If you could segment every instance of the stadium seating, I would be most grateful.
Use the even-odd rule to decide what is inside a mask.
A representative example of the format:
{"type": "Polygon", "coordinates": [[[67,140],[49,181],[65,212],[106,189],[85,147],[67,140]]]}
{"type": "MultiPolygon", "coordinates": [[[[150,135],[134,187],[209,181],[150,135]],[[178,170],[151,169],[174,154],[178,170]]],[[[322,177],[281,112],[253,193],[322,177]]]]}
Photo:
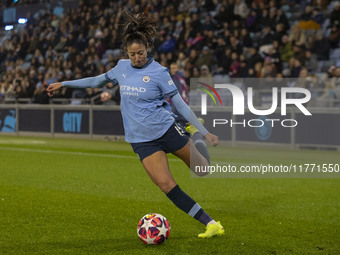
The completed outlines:
{"type": "MultiPolygon", "coordinates": [[[[88,5],[81,5],[77,11],[60,7],[48,10],[47,15],[42,11],[33,14],[26,25],[15,25],[13,30],[0,34],[0,86],[0,93],[8,99],[1,102],[22,102],[26,100],[15,100],[20,96],[15,94],[15,82],[18,78],[22,83],[29,84],[35,88],[41,84],[55,80],[80,78],[99,74],[111,67],[122,57],[122,52],[117,41],[112,40],[110,32],[120,20],[110,19],[105,16],[106,12],[117,12],[119,3],[114,2],[106,3],[104,8],[93,8],[91,13],[87,12],[89,7],[95,7],[96,1],[87,1],[88,5]],[[42,65],[44,70],[40,72],[43,76],[43,80],[37,80],[38,76],[28,80],[30,70],[34,70],[37,76],[42,65]],[[78,19],[82,16],[88,15],[88,20],[81,25],[67,20],[78,19]],[[84,34],[85,42],[78,42],[78,35],[85,30],[89,32],[84,34]],[[66,40],[63,44],[58,40],[49,40],[49,38],[59,38],[62,34],[66,40]],[[32,47],[41,51],[42,56],[37,57],[35,51],[26,50],[32,47]],[[49,58],[58,63],[57,67],[51,64],[45,65],[49,58]],[[32,37],[42,37],[35,44],[31,41],[32,37]],[[13,53],[10,47],[19,49],[18,55],[13,53]],[[104,25],[98,23],[99,18],[104,16],[104,25]],[[81,55],[80,63],[75,62],[76,55],[81,55]],[[70,51],[69,47],[77,48],[75,54],[70,51]],[[66,72],[73,71],[72,76],[66,77],[66,72]],[[17,63],[15,70],[21,70],[15,73],[13,67],[17,63]],[[18,64],[19,59],[23,59],[23,63],[18,64]],[[88,60],[88,56],[92,56],[92,60],[88,60]],[[73,34],[73,39],[67,36],[73,34]],[[20,42],[20,35],[24,41],[20,42]],[[53,48],[59,50],[53,52],[53,48]],[[10,84],[9,88],[4,84],[10,84]],[[52,50],[47,49],[52,46],[52,50]],[[80,49],[79,45],[84,48],[80,49]],[[56,74],[60,74],[57,78],[56,74]]],[[[185,54],[184,62],[191,62],[189,55],[191,49],[197,50],[199,56],[202,52],[202,47],[207,45],[214,57],[214,61],[209,68],[216,83],[223,83],[230,82],[230,78],[240,77],[247,78],[249,68],[255,68],[248,66],[249,54],[249,43],[240,35],[241,27],[247,27],[250,15],[243,17],[237,16],[232,10],[228,10],[234,17],[229,20],[225,13],[220,14],[221,4],[214,4],[208,8],[194,2],[189,5],[184,4],[179,8],[174,7],[172,13],[161,12],[156,8],[167,8],[163,6],[148,6],[151,15],[161,15],[159,25],[162,32],[162,42],[168,34],[172,34],[177,24],[181,24],[181,20],[185,15],[187,26],[183,26],[183,30],[176,42],[177,48],[169,60],[156,51],[154,55],[156,60],[169,68],[170,62],[175,62],[180,53],[185,54]],[[244,57],[246,68],[235,76],[228,68],[218,73],[217,56],[216,38],[223,38],[225,42],[225,49],[230,47],[232,51],[238,52],[238,57],[244,57]],[[188,49],[184,42],[187,38],[194,37],[199,29],[203,37],[202,42],[197,42],[188,49]],[[166,15],[172,25],[161,24],[166,15]],[[194,12],[199,12],[198,20],[194,20],[194,12]],[[210,39],[207,35],[209,30],[215,35],[210,39]],[[229,26],[224,26],[222,22],[229,22],[229,26]],[[232,43],[230,37],[235,39],[232,43]],[[190,33],[185,33],[187,28],[190,33]]],[[[281,74],[288,79],[293,74],[290,62],[283,62],[278,55],[274,56],[270,55],[269,50],[279,51],[282,46],[279,41],[278,49],[272,46],[274,40],[280,41],[281,36],[276,30],[278,16],[270,17],[261,17],[263,8],[269,9],[270,13],[275,13],[275,9],[281,8],[289,24],[289,28],[282,32],[291,37],[292,27],[300,22],[303,13],[304,5],[291,1],[283,5],[269,6],[269,2],[264,1],[264,7],[256,3],[245,7],[256,11],[258,16],[255,26],[248,30],[249,36],[252,46],[258,49],[266,43],[266,51],[259,52],[262,59],[262,69],[255,72],[256,77],[261,77],[266,59],[275,60],[274,67],[275,73],[281,74]],[[267,25],[271,26],[271,32],[266,38],[263,34],[263,28],[267,25]]],[[[318,33],[322,32],[325,38],[329,37],[330,15],[334,8],[332,1],[326,9],[322,10],[324,21],[319,30],[311,29],[302,31],[304,38],[313,37],[318,33]]],[[[340,65],[340,47],[331,50],[328,60],[318,61],[318,69],[310,72],[316,73],[318,77],[326,74],[332,65],[340,65]]],[[[187,84],[192,76],[196,64],[194,60],[190,65],[185,66],[187,84]]],[[[19,6],[25,4],[40,4],[52,1],[40,1],[19,1],[11,7],[19,6]]],[[[34,102],[32,91],[20,95],[34,102]]],[[[313,51],[309,42],[304,42],[303,49],[309,49],[313,51]]],[[[69,93],[59,98],[69,98],[73,93],[69,93]]],[[[298,43],[291,40],[292,45],[298,43]]],[[[192,95],[195,99],[195,91],[192,95]]],[[[50,6],[50,2],[46,7],[50,6]]],[[[315,8],[319,6],[311,6],[315,8]]]]}

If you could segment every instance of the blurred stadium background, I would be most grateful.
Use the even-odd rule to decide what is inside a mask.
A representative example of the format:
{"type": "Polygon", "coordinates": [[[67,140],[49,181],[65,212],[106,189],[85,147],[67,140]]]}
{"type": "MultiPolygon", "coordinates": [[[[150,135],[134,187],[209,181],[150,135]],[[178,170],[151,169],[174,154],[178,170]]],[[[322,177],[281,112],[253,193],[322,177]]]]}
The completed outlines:
{"type": "MultiPolygon", "coordinates": [[[[123,132],[119,108],[119,89],[108,85],[102,89],[64,89],[53,98],[48,98],[45,91],[49,84],[58,81],[81,78],[100,74],[115,66],[118,60],[126,57],[121,50],[120,37],[121,10],[124,6],[135,12],[145,11],[158,22],[162,40],[157,41],[152,56],[163,65],[168,67],[175,62],[179,69],[176,74],[185,80],[189,90],[190,104],[196,111],[200,101],[200,91],[190,88],[190,78],[210,79],[215,83],[235,83],[245,92],[250,84],[256,91],[254,98],[255,106],[264,107],[271,103],[271,87],[302,87],[311,90],[312,98],[307,105],[314,117],[309,119],[298,116],[300,123],[297,129],[286,130],[274,129],[273,136],[260,137],[255,133],[250,137],[235,128],[220,138],[236,144],[240,142],[275,144],[294,148],[305,147],[338,149],[340,142],[339,130],[340,83],[338,79],[340,75],[340,1],[232,1],[89,1],[18,1],[1,1],[0,26],[0,131],[21,134],[40,133],[52,135],[59,134],[81,134],[89,137],[102,136],[122,136],[123,132]],[[112,96],[109,101],[103,102],[100,95],[105,91],[112,96]],[[262,82],[248,82],[255,79],[262,82]],[[275,130],[279,137],[275,139],[275,130]]],[[[223,106],[232,106],[231,95],[223,94],[223,106]]],[[[261,130],[266,134],[273,130],[261,130]]]]}
{"type": "MultiPolygon", "coordinates": [[[[170,164],[176,180],[219,220],[225,224],[227,231],[226,238],[197,242],[196,235],[200,226],[171,205],[164,195],[151,183],[129,145],[122,141],[124,136],[119,104],[119,90],[109,85],[102,89],[63,89],[55,98],[48,98],[45,91],[49,83],[98,75],[114,67],[118,60],[126,57],[122,52],[119,38],[122,7],[126,7],[135,12],[145,11],[155,18],[162,36],[151,53],[164,67],[176,63],[179,68],[177,75],[184,79],[189,88],[190,106],[199,114],[200,92],[190,88],[190,78],[209,79],[216,83],[234,83],[246,93],[248,85],[257,84],[254,102],[257,107],[266,107],[271,104],[271,87],[303,87],[311,91],[313,97],[306,106],[314,115],[309,119],[294,109],[289,109],[287,117],[297,119],[300,124],[295,128],[229,128],[220,134],[221,145],[228,144],[223,155],[211,147],[213,160],[225,160],[232,164],[339,163],[340,133],[340,2],[323,0],[282,1],[278,0],[224,0],[170,1],[166,0],[90,1],[0,0],[0,214],[2,225],[0,232],[0,254],[139,254],[146,248],[148,254],[314,254],[340,254],[339,179],[227,179],[190,179],[187,167],[170,155],[170,164]],[[169,242],[161,247],[146,247],[139,241],[135,231],[138,220],[151,211],[161,213],[169,219],[173,229],[169,242]],[[101,101],[101,92],[109,92],[113,98],[106,102],[101,101]]],[[[209,118],[223,111],[230,120],[232,101],[230,94],[222,94],[223,106],[216,110],[211,100],[206,122],[210,130],[209,118]]],[[[278,111],[271,117],[280,118],[278,111]]],[[[255,118],[247,112],[245,118],[255,118]]]]}

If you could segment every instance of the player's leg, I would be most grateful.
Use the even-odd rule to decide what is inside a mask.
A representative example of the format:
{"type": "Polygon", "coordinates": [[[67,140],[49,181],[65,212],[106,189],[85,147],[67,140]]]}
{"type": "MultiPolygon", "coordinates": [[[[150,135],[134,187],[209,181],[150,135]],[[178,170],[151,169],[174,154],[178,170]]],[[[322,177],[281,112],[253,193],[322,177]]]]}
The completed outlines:
{"type": "MultiPolygon", "coordinates": [[[[207,160],[210,165],[210,157],[208,149],[206,143],[205,143],[203,135],[199,132],[197,128],[189,123],[188,123],[185,128],[185,130],[189,133],[190,133],[194,145],[198,151],[203,157],[207,159],[207,160]]],[[[199,118],[200,122],[203,124],[204,124],[204,120],[201,118],[199,118]]]]}
{"type": "Polygon", "coordinates": [[[197,149],[193,143],[194,142],[189,140],[189,141],[184,147],[177,151],[173,152],[173,154],[183,160],[186,164],[196,175],[200,176],[204,176],[208,174],[210,172],[206,171],[201,171],[201,168],[202,169],[206,170],[209,165],[208,161],[197,149]],[[200,166],[197,171],[196,166],[200,166]]]}
{"type": "Polygon", "coordinates": [[[202,156],[206,159],[210,165],[210,157],[208,149],[203,136],[200,132],[195,132],[191,137],[193,141],[193,143],[195,147],[202,156]]]}
{"type": "MultiPolygon", "coordinates": [[[[177,114],[173,114],[174,119],[175,117],[176,125],[177,125],[182,129],[185,134],[193,140],[193,144],[201,155],[207,160],[210,165],[210,157],[208,149],[203,136],[196,128],[185,120],[181,115],[177,113],[177,110],[175,110],[177,114]]],[[[204,120],[200,117],[199,120],[202,124],[204,124],[204,120]]]]}
{"type": "MultiPolygon", "coordinates": [[[[142,160],[142,163],[146,171],[152,180],[167,196],[176,206],[191,216],[199,220],[199,216],[201,216],[203,210],[201,208],[193,199],[180,189],[180,188],[176,183],[170,171],[166,154],[164,151],[158,151],[147,157],[142,160]]],[[[206,224],[213,219],[209,218],[207,222],[202,222],[206,224]]]]}
{"type": "Polygon", "coordinates": [[[165,151],[158,151],[143,159],[142,163],[146,171],[152,180],[167,196],[177,207],[207,226],[207,231],[209,230],[208,235],[207,232],[203,233],[204,236],[199,235],[200,238],[208,238],[216,235],[220,235],[224,234],[224,230],[222,226],[214,221],[200,206],[177,185],[170,171],[165,151]]]}
{"type": "MultiPolygon", "coordinates": [[[[193,217],[202,223],[206,225],[206,232],[198,235],[199,238],[210,238],[210,237],[223,235],[225,232],[223,227],[220,223],[215,221],[196,203],[196,213],[193,217]]],[[[191,144],[193,143],[189,141],[186,146],[179,150],[172,153],[182,159],[191,169],[194,169],[191,164],[209,165],[206,159],[197,151],[196,147],[191,144]]],[[[172,200],[177,196],[177,192],[176,187],[166,195],[172,200]]]]}
{"type": "Polygon", "coordinates": [[[153,182],[166,194],[171,190],[177,185],[170,171],[166,154],[164,151],[158,151],[147,157],[142,160],[142,163],[147,173],[153,182]]]}

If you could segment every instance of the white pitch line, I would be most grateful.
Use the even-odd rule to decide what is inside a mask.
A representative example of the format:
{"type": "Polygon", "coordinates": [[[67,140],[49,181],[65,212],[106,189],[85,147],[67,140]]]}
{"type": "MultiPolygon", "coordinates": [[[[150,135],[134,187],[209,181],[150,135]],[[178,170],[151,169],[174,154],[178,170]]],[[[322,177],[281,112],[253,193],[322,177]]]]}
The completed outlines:
{"type": "Polygon", "coordinates": [[[74,155],[81,156],[93,156],[100,157],[117,158],[121,158],[138,159],[138,157],[122,155],[103,154],[95,153],[76,152],[62,151],[44,150],[36,149],[18,148],[4,147],[0,147],[0,150],[20,151],[27,152],[41,153],[45,153],[52,154],[50,153],[57,154],[74,155]]]}
{"type": "MultiPolygon", "coordinates": [[[[26,152],[40,153],[57,154],[71,155],[82,156],[92,156],[97,157],[116,158],[122,158],[135,159],[139,160],[140,159],[136,156],[119,155],[109,154],[92,153],[78,152],[61,151],[45,150],[36,149],[20,148],[4,147],[0,147],[0,150],[2,150],[19,151],[26,152]]],[[[168,160],[175,161],[180,161],[182,160],[176,159],[170,159],[168,160]]]]}
{"type": "MultiPolygon", "coordinates": [[[[22,148],[4,147],[0,147],[0,150],[18,151],[27,152],[37,153],[58,154],[68,155],[83,156],[106,157],[104,158],[121,158],[134,159],[138,160],[140,159],[136,156],[119,155],[109,154],[92,153],[80,152],[60,151],[48,150],[34,149],[22,148]]],[[[212,162],[212,164],[223,164],[244,165],[253,165],[249,162],[245,163],[234,163],[226,161],[218,161],[216,162],[212,162]]],[[[171,161],[178,162],[183,160],[173,158],[171,158],[167,160],[171,161]]]]}
{"type": "Polygon", "coordinates": [[[11,141],[4,140],[0,140],[0,144],[16,144],[20,145],[21,143],[21,145],[28,144],[46,144],[46,141],[34,140],[23,140],[17,139],[15,140],[9,140],[11,141]]]}

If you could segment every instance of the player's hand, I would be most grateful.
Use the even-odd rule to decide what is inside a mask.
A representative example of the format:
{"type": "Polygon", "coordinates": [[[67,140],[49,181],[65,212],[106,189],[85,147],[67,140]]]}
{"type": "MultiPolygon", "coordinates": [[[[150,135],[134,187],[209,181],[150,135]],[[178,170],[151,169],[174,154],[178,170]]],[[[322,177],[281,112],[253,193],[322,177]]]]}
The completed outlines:
{"type": "Polygon", "coordinates": [[[56,83],[50,84],[46,90],[48,96],[51,97],[53,96],[53,92],[61,88],[62,87],[62,83],[60,82],[56,83]]]}
{"type": "Polygon", "coordinates": [[[218,136],[214,135],[210,133],[209,133],[205,135],[205,138],[211,145],[216,146],[218,143],[218,136]]]}

